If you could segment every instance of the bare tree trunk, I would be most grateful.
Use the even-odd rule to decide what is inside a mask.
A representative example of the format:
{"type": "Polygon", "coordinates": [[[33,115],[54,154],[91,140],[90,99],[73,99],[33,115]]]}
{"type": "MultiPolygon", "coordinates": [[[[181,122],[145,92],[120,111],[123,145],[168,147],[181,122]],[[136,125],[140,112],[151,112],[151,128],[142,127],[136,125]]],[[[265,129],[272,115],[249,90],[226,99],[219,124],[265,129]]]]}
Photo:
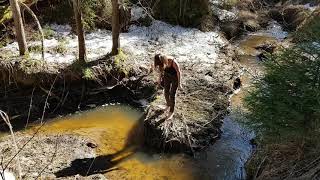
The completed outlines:
{"type": "Polygon", "coordinates": [[[112,35],[113,43],[112,50],[111,54],[113,55],[117,55],[119,53],[120,43],[119,34],[120,36],[120,24],[119,7],[119,0],[112,0],[112,35]]]}
{"type": "Polygon", "coordinates": [[[34,13],[29,7],[30,6],[28,6],[22,2],[19,2],[20,5],[26,9],[24,10],[27,10],[34,19],[37,24],[39,32],[40,32],[41,37],[42,53],[42,60],[45,60],[44,53],[45,49],[44,51],[44,35],[40,22],[37,17],[34,13]]]}
{"type": "Polygon", "coordinates": [[[16,34],[17,42],[18,42],[19,50],[21,57],[23,54],[24,56],[27,51],[27,46],[26,41],[24,28],[21,16],[20,8],[19,5],[18,0],[10,0],[10,5],[12,10],[14,22],[16,34]]]}
{"type": "Polygon", "coordinates": [[[79,55],[79,62],[85,64],[86,62],[86,51],[85,40],[84,27],[83,29],[82,14],[80,4],[80,0],[73,0],[73,7],[75,16],[78,39],[79,55]]]}

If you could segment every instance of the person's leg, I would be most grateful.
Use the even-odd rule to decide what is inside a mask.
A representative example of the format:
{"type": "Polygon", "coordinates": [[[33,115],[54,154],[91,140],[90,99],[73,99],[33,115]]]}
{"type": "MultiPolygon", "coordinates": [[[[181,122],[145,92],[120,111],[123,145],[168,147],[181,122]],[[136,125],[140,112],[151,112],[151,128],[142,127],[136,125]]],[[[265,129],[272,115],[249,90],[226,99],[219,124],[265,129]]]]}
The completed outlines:
{"type": "Polygon", "coordinates": [[[170,111],[167,119],[171,119],[172,118],[174,114],[175,104],[175,99],[178,86],[178,82],[177,78],[173,78],[172,80],[171,87],[169,93],[170,109],[170,111]]]}
{"type": "Polygon", "coordinates": [[[164,92],[166,103],[166,107],[167,105],[166,111],[168,108],[169,106],[170,108],[170,93],[171,85],[171,81],[169,77],[165,75],[164,78],[164,92]]]}

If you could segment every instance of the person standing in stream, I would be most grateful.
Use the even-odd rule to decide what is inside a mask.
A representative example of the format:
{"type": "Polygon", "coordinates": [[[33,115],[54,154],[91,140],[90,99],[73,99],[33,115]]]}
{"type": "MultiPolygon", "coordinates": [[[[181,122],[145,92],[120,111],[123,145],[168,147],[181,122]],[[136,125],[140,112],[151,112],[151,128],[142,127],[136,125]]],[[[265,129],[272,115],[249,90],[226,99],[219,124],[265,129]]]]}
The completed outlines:
{"type": "Polygon", "coordinates": [[[154,67],[160,71],[158,82],[158,85],[163,86],[164,90],[164,93],[166,101],[166,107],[165,111],[166,113],[169,109],[169,113],[166,119],[168,120],[173,118],[175,106],[175,101],[176,93],[178,88],[182,90],[181,81],[181,71],[178,64],[174,59],[173,57],[160,54],[156,54],[154,58],[154,67]]]}

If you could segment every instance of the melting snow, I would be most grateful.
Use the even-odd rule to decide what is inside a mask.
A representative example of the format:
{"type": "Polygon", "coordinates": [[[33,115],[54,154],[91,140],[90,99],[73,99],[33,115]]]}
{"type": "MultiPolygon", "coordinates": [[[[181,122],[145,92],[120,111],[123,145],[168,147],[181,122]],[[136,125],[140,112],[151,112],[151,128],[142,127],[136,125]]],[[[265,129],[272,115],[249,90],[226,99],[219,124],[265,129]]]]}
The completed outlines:
{"type": "MultiPolygon", "coordinates": [[[[15,180],[15,177],[13,173],[6,171],[4,171],[4,179],[7,180],[15,180]]],[[[1,180],[2,180],[2,178],[0,175],[1,180]]]]}
{"type": "Polygon", "coordinates": [[[305,8],[313,12],[315,10],[320,6],[317,5],[315,6],[310,3],[308,3],[304,5],[305,8]]]}
{"type": "Polygon", "coordinates": [[[288,32],[284,31],[280,24],[279,23],[275,21],[271,21],[266,30],[262,30],[254,33],[252,33],[252,35],[256,35],[267,36],[275,38],[278,40],[282,40],[286,38],[288,36],[288,32]]]}
{"type": "MultiPolygon", "coordinates": [[[[121,48],[130,54],[134,58],[143,61],[149,61],[154,54],[160,52],[172,55],[178,59],[178,61],[182,61],[214,63],[217,59],[220,47],[226,45],[227,42],[216,32],[201,32],[200,30],[192,28],[184,28],[180,26],[173,26],[160,21],[154,21],[150,27],[132,25],[127,33],[121,33],[120,40],[121,48]]],[[[64,63],[70,63],[77,58],[78,44],[76,36],[71,33],[71,27],[68,25],[58,25],[54,24],[49,26],[55,33],[54,39],[45,39],[45,60],[49,62],[64,63]],[[54,49],[63,42],[66,49],[64,54],[57,53],[54,49]]],[[[111,31],[105,30],[98,30],[86,35],[86,44],[88,59],[90,60],[94,60],[105,55],[111,51],[112,45],[112,36],[111,31]]],[[[17,43],[12,43],[0,49],[0,52],[6,56],[18,56],[18,47],[17,43]]],[[[41,60],[40,52],[31,52],[30,54],[31,58],[37,59],[41,60]]],[[[39,41],[35,42],[28,42],[29,46],[41,45],[39,41]]]]}

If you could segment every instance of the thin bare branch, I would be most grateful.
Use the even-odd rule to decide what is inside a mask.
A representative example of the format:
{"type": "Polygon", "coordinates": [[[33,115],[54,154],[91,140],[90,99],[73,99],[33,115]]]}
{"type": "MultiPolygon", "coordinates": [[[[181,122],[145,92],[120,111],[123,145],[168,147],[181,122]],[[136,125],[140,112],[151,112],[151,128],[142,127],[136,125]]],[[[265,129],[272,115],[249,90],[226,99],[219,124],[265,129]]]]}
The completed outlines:
{"type": "Polygon", "coordinates": [[[41,124],[43,124],[43,122],[46,110],[48,99],[51,94],[51,92],[57,79],[58,75],[57,75],[54,80],[54,81],[51,86],[46,98],[44,106],[42,115],[41,120],[41,124]]]}
{"type": "Polygon", "coordinates": [[[30,102],[28,113],[27,121],[25,127],[26,129],[28,126],[28,125],[31,113],[32,106],[34,93],[35,89],[35,88],[34,86],[31,97],[30,102]]]}
{"type": "MultiPolygon", "coordinates": [[[[17,154],[19,151],[18,146],[16,140],[13,130],[13,128],[10,122],[10,120],[7,114],[1,110],[0,111],[0,115],[1,117],[5,122],[9,128],[11,135],[14,148],[17,154]]],[[[20,159],[18,155],[16,159],[18,173],[19,179],[22,180],[22,169],[20,163],[20,159]]],[[[7,167],[6,166],[3,170],[3,172],[5,171],[7,167]]]]}

